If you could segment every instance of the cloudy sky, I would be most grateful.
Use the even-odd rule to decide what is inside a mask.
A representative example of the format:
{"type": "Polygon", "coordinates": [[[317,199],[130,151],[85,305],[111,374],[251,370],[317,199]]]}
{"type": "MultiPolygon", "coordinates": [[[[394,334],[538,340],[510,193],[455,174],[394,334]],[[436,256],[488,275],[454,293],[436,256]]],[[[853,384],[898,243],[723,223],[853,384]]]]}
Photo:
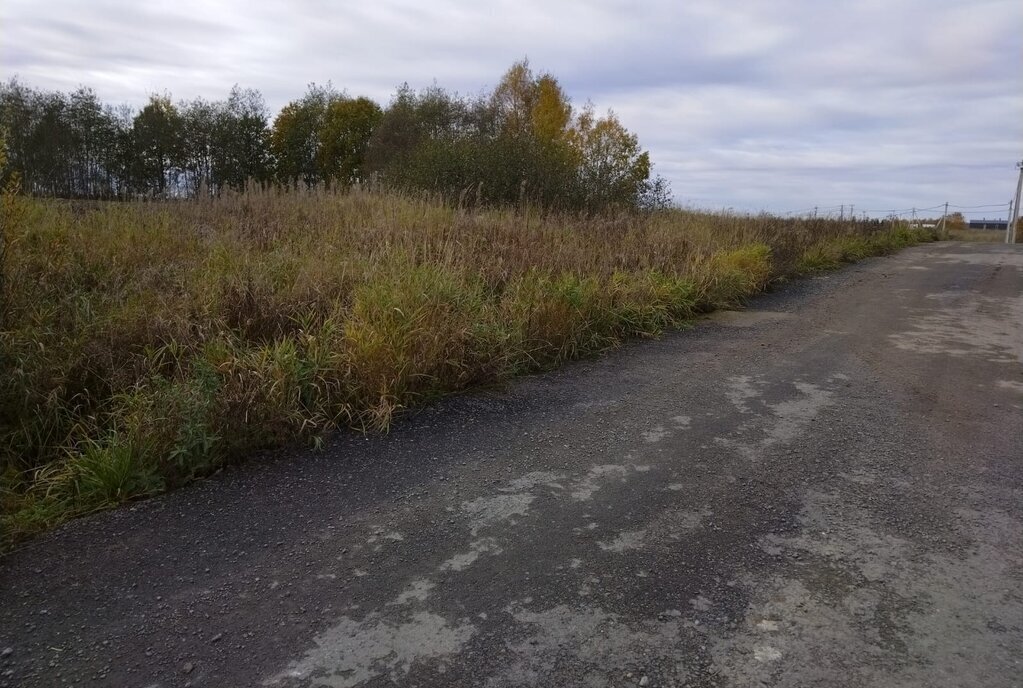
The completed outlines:
{"type": "MultiPolygon", "coordinates": [[[[1023,4],[1017,0],[363,0],[171,0],[1,0],[0,11],[0,74],[39,87],[65,90],[88,84],[106,101],[141,104],[149,93],[169,91],[177,98],[223,98],[234,83],[261,90],[273,111],[304,92],[306,83],[330,81],[354,95],[367,95],[385,104],[402,81],[416,88],[436,84],[466,94],[491,88],[510,64],[526,55],[535,69],[554,73],[577,105],[591,99],[599,110],[613,109],[651,152],[656,171],[671,180],[676,200],[691,206],[782,212],[853,204],[858,212],[951,204],[966,206],[1007,203],[1015,189],[1015,162],[1023,158],[1023,4]]],[[[1004,209],[968,209],[997,215],[1004,209]]]]}

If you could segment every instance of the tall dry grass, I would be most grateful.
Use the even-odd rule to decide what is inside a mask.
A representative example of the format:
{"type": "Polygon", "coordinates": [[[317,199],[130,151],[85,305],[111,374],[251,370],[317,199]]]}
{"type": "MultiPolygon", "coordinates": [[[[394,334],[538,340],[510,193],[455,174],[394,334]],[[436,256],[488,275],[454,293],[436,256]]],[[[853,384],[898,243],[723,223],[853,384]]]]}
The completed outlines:
{"type": "Polygon", "coordinates": [[[705,214],[678,210],[646,215],[594,216],[544,214],[531,209],[466,211],[433,199],[366,191],[297,193],[251,190],[242,194],[188,202],[78,203],[7,198],[4,204],[6,241],[5,312],[0,341],[0,495],[4,536],[8,543],[72,517],[182,484],[255,450],[303,438],[315,444],[336,427],[385,430],[396,412],[432,398],[615,347],[631,336],[650,336],[681,325],[699,312],[739,303],[778,277],[829,267],[933,237],[894,225],[705,214]]]}
{"type": "Polygon", "coordinates": [[[954,241],[992,243],[1005,243],[1006,239],[1006,232],[995,230],[959,228],[951,228],[948,232],[948,239],[954,241]]]}

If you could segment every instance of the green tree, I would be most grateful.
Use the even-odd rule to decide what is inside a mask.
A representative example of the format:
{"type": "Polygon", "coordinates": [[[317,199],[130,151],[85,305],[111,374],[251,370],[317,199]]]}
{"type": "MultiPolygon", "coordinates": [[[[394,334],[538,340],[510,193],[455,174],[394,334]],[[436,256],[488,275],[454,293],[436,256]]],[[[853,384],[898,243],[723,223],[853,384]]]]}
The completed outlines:
{"type": "Polygon", "coordinates": [[[33,171],[33,193],[57,196],[70,195],[70,185],[73,151],[73,132],[67,125],[67,115],[68,101],[64,94],[57,92],[40,92],[35,94],[33,123],[29,133],[28,144],[30,154],[28,164],[33,171]]]}
{"type": "Polygon", "coordinates": [[[417,93],[406,84],[399,88],[388,108],[382,115],[367,144],[365,156],[365,169],[370,173],[380,174],[388,184],[401,188],[433,190],[458,193],[455,186],[463,180],[467,163],[465,142],[474,136],[482,136],[480,129],[482,120],[477,118],[466,100],[455,97],[435,86],[417,93]]]}
{"type": "Polygon", "coordinates": [[[208,193],[215,193],[219,182],[219,169],[215,169],[215,151],[220,142],[217,135],[223,116],[224,104],[198,98],[180,105],[180,121],[179,154],[185,182],[190,195],[197,195],[203,188],[208,193]]]}
{"type": "Polygon", "coordinates": [[[269,179],[269,134],[267,110],[261,92],[251,89],[244,89],[234,86],[219,116],[213,166],[218,170],[217,184],[240,190],[249,181],[264,182],[269,179]]]}
{"type": "Polygon", "coordinates": [[[320,134],[328,108],[333,102],[343,97],[329,84],[324,88],[311,83],[306,94],[300,99],[285,106],[275,119],[270,134],[270,146],[278,181],[288,184],[303,183],[307,186],[314,186],[324,180],[320,164],[320,134]]]}
{"type": "Polygon", "coordinates": [[[535,75],[529,65],[528,60],[523,60],[512,65],[503,76],[491,96],[491,103],[495,111],[502,134],[514,137],[531,138],[544,144],[566,142],[572,123],[573,110],[568,98],[555,77],[546,73],[535,75]]]}
{"type": "Polygon", "coordinates": [[[322,178],[346,185],[353,183],[364,176],[364,162],[368,143],[383,114],[381,108],[373,101],[365,97],[335,100],[327,107],[319,134],[319,165],[322,178]]]}
{"type": "Polygon", "coordinates": [[[625,129],[613,112],[602,118],[596,118],[592,106],[587,106],[578,116],[572,134],[572,142],[578,156],[579,172],[585,206],[591,209],[599,209],[613,206],[622,207],[637,207],[650,175],[651,168],[649,154],[640,149],[637,136],[625,129]]]}
{"type": "Polygon", "coordinates": [[[501,152],[505,167],[493,171],[503,178],[502,200],[509,202],[528,200],[549,207],[573,207],[579,198],[577,164],[571,144],[573,127],[573,110],[570,101],[555,77],[546,73],[534,74],[527,59],[512,65],[499,82],[490,99],[497,125],[497,140],[493,143],[501,152]],[[510,172],[515,178],[508,178],[510,172]]]}
{"type": "Polygon", "coordinates": [[[539,141],[546,144],[559,144],[567,141],[571,130],[573,110],[569,100],[554,77],[544,74],[535,81],[535,96],[531,111],[531,123],[534,134],[539,141]]]}
{"type": "Polygon", "coordinates": [[[30,143],[32,132],[38,119],[37,92],[13,78],[0,86],[0,125],[5,131],[6,164],[1,181],[5,181],[13,174],[20,175],[24,188],[30,192],[34,190],[35,176],[35,167],[32,163],[32,152],[30,143]]]}
{"type": "Polygon", "coordinates": [[[195,100],[174,105],[169,96],[152,96],[142,110],[104,106],[93,91],[84,87],[68,94],[31,89],[13,79],[0,86],[0,126],[7,128],[9,169],[20,173],[26,192],[38,194],[87,197],[128,196],[135,194],[194,195],[204,188],[214,195],[227,188],[241,189],[250,180],[314,186],[321,183],[346,185],[375,174],[394,187],[437,191],[454,200],[502,204],[531,203],[550,208],[661,207],[670,200],[663,178],[650,179],[650,158],[613,114],[598,119],[590,106],[577,113],[553,74],[534,73],[526,59],[509,67],[492,93],[464,98],[435,86],[416,92],[404,85],[384,112],[369,98],[351,98],[329,86],[310,85],[305,95],[284,107],[271,124],[260,92],[234,87],[226,101],[195,100]]]}
{"type": "Polygon", "coordinates": [[[111,191],[113,195],[126,199],[139,191],[139,184],[137,179],[138,165],[136,154],[134,125],[137,112],[124,103],[118,106],[105,106],[106,119],[111,122],[113,141],[105,156],[107,169],[111,180],[111,191]]]}
{"type": "Polygon", "coordinates": [[[491,96],[491,102],[498,116],[502,133],[514,137],[526,137],[532,134],[533,109],[537,98],[536,80],[527,60],[515,63],[505,72],[491,96]]]}
{"type": "Polygon", "coordinates": [[[175,189],[182,169],[182,141],[183,121],[180,113],[167,95],[161,96],[153,95],[133,120],[131,142],[135,158],[133,168],[136,191],[164,195],[175,189]]]}
{"type": "Polygon", "coordinates": [[[64,127],[67,132],[67,148],[62,154],[66,157],[69,170],[67,184],[61,195],[94,198],[107,197],[113,194],[113,179],[111,173],[111,154],[115,147],[117,123],[93,90],[83,87],[71,93],[67,99],[64,111],[64,127]]]}

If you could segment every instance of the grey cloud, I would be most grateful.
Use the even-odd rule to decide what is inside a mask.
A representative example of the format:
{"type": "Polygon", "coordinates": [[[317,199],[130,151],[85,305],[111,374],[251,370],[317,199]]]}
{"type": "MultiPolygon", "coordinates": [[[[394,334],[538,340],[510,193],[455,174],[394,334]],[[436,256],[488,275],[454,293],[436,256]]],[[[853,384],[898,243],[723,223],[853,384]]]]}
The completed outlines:
{"type": "Polygon", "coordinates": [[[998,202],[1012,193],[1014,163],[1023,153],[1023,66],[1020,62],[1023,9],[1016,0],[771,0],[647,0],[642,3],[623,0],[494,0],[485,4],[468,0],[382,0],[372,3],[295,0],[287,3],[181,0],[171,3],[132,3],[116,0],[7,1],[0,5],[4,39],[0,47],[0,73],[43,88],[69,89],[87,83],[107,101],[140,104],[150,92],[168,90],[178,97],[223,97],[234,83],[261,89],[273,109],[302,94],[308,82],[327,83],[385,102],[403,81],[420,88],[434,83],[467,94],[493,86],[510,63],[528,55],[535,68],[555,73],[578,106],[591,99],[600,111],[611,107],[651,151],[657,171],[671,179],[678,198],[713,207],[783,210],[852,202],[862,208],[900,208],[952,200],[964,204],[998,202]]]}

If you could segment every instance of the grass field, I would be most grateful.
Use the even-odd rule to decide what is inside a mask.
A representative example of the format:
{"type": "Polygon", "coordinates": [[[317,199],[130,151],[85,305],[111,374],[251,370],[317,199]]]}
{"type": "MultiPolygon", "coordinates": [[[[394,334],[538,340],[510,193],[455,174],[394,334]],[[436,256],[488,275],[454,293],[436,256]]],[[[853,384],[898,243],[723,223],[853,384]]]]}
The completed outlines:
{"type": "Polygon", "coordinates": [[[899,225],[705,214],[675,210],[646,215],[597,216],[545,215],[530,209],[465,211],[439,201],[379,192],[309,192],[253,191],[214,200],[93,204],[5,197],[0,402],[0,521],[6,546],[70,518],[182,485],[259,449],[301,440],[316,446],[336,427],[383,431],[397,412],[445,395],[616,347],[630,337],[648,337],[683,325],[698,313],[738,304],[776,279],[815,271],[936,237],[899,225]]]}
{"type": "Polygon", "coordinates": [[[1005,231],[977,229],[950,229],[948,233],[948,239],[956,241],[998,243],[1005,243],[1005,231]]]}

